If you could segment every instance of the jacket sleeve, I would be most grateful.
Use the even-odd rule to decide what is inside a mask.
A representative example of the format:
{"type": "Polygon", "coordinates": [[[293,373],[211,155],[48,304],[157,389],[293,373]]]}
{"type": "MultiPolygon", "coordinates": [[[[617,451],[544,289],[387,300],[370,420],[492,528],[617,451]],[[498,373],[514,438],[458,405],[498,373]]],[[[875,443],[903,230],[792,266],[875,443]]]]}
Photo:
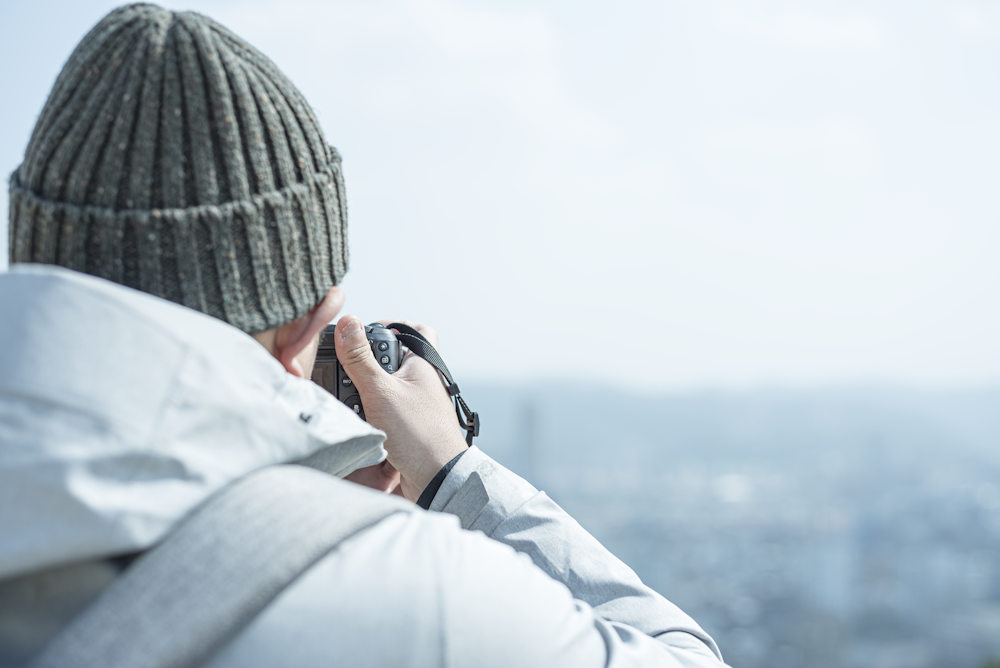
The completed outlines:
{"type": "Polygon", "coordinates": [[[552,500],[515,474],[501,466],[476,447],[471,447],[448,473],[429,509],[458,516],[463,529],[478,531],[529,556],[534,563],[552,578],[568,587],[574,598],[588,604],[598,616],[598,630],[604,638],[610,665],[613,657],[645,657],[640,661],[626,661],[623,665],[723,666],[720,652],[714,640],[679,608],[645,585],[631,569],[613,555],[552,500]],[[648,661],[661,656],[663,661],[648,661]]]}

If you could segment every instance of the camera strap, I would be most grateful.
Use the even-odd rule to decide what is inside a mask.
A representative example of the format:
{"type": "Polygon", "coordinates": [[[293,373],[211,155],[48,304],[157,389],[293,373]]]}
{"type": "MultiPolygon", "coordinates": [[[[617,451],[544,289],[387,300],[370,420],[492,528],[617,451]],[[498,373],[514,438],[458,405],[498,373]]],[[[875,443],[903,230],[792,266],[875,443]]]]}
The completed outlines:
{"type": "Polygon", "coordinates": [[[459,423],[466,432],[466,442],[471,447],[473,443],[473,438],[480,435],[480,419],[478,413],[472,411],[461,397],[459,387],[453,378],[447,366],[436,349],[425,337],[412,327],[401,323],[392,323],[387,327],[398,332],[397,337],[410,351],[428,362],[437,369],[444,379],[449,393],[452,397],[459,423]]]}

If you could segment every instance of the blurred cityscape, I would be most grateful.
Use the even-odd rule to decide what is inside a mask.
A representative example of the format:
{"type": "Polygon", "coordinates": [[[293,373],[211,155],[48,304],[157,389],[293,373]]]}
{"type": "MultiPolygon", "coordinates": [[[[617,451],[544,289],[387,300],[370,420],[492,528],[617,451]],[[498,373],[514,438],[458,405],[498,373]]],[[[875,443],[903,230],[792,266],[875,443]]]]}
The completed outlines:
{"type": "Polygon", "coordinates": [[[569,386],[545,388],[471,387],[463,395],[485,417],[480,447],[548,493],[650,585],[689,612],[719,643],[728,663],[737,668],[984,668],[1000,658],[1000,391],[957,394],[924,394],[893,390],[781,391],[634,396],[604,388],[569,386]]]}

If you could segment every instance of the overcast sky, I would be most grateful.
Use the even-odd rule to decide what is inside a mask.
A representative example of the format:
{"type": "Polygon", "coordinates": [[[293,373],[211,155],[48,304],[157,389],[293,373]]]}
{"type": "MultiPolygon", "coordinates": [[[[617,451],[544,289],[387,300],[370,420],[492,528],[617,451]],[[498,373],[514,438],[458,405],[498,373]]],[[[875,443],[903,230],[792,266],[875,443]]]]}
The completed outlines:
{"type": "MultiPolygon", "coordinates": [[[[680,389],[880,383],[939,389],[1000,384],[1000,3],[947,0],[805,2],[720,0],[563,2],[426,0],[288,1],[278,2],[206,2],[190,4],[234,30],[275,60],[314,105],[329,140],[343,153],[350,212],[351,270],[345,282],[349,309],[365,318],[400,317],[431,323],[441,331],[444,357],[460,380],[578,379],[621,386],[680,389]]],[[[35,1],[5,4],[0,28],[3,86],[0,168],[8,174],[18,163],[50,85],[76,42],[115,3],[35,1]]]]}

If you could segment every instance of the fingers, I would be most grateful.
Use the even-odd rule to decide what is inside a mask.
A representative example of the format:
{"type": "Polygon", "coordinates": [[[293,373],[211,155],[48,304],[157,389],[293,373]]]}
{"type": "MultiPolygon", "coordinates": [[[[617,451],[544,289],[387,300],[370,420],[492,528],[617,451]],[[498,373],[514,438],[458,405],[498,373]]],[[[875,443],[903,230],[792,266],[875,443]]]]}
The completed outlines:
{"type": "Polygon", "coordinates": [[[398,488],[400,476],[396,470],[387,460],[382,463],[356,470],[348,475],[343,479],[383,492],[390,492],[398,488]]]}
{"type": "Polygon", "coordinates": [[[436,349],[440,350],[438,336],[437,332],[429,326],[407,320],[397,319],[386,319],[377,321],[387,327],[392,323],[396,322],[407,325],[413,328],[423,335],[436,349]]]}
{"type": "Polygon", "coordinates": [[[427,361],[411,351],[407,351],[401,361],[397,377],[406,382],[433,383],[432,379],[436,379],[440,385],[443,396],[448,397],[449,401],[451,396],[447,390],[448,385],[438,370],[427,361]]]}
{"type": "MultiPolygon", "coordinates": [[[[441,468],[467,447],[456,420],[451,397],[438,371],[429,363],[410,352],[396,373],[390,375],[379,366],[369,347],[363,324],[354,315],[344,315],[338,323],[334,337],[338,359],[358,390],[365,407],[365,418],[373,425],[387,433],[385,446],[390,464],[358,474],[349,479],[385,490],[393,490],[414,502],[441,468]],[[398,478],[388,474],[394,469],[398,472],[398,478]]],[[[437,345],[437,333],[430,327],[406,321],[397,321],[418,331],[433,345],[437,345]]],[[[395,321],[385,320],[380,322],[386,327],[395,321]]]]}
{"type": "Polygon", "coordinates": [[[378,392],[377,387],[385,382],[386,378],[391,378],[378,364],[370,348],[364,326],[356,316],[346,315],[337,322],[335,333],[335,345],[338,359],[364,399],[364,395],[369,392],[378,392]]]}

